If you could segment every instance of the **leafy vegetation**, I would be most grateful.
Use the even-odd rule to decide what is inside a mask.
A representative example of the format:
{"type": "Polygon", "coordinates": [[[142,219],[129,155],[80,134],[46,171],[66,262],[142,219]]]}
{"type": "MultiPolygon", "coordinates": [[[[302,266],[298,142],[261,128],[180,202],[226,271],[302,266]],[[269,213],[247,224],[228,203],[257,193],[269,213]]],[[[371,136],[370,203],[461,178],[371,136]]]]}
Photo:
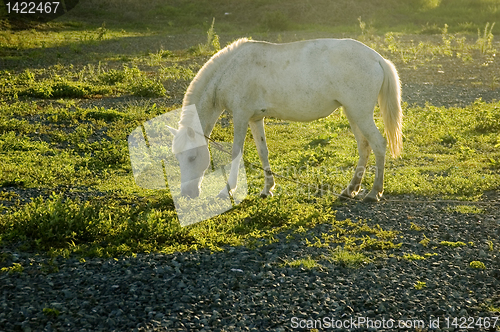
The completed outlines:
{"type": "Polygon", "coordinates": [[[25,270],[24,269],[21,264],[17,263],[13,263],[13,266],[9,267],[4,267],[0,269],[0,272],[5,272],[10,274],[15,273],[21,273],[25,270]]]}
{"type": "Polygon", "coordinates": [[[410,261],[420,260],[424,260],[426,257],[413,253],[409,254],[405,254],[404,253],[403,258],[410,261]]]}
{"type": "Polygon", "coordinates": [[[474,269],[486,269],[486,268],[485,264],[479,261],[474,261],[470,262],[470,267],[474,269]]]}
{"type": "Polygon", "coordinates": [[[463,246],[467,246],[466,245],[464,242],[460,241],[455,242],[447,241],[442,241],[439,243],[443,246],[446,246],[455,248],[463,246]]]}
{"type": "Polygon", "coordinates": [[[285,262],[286,267],[287,266],[294,267],[302,267],[306,269],[320,268],[318,267],[322,266],[315,260],[310,257],[299,259],[298,259],[285,262]]]}
{"type": "MultiPolygon", "coordinates": [[[[232,41],[242,29],[267,38],[277,31],[298,29],[352,34],[401,66],[416,68],[433,65],[437,58],[457,59],[466,66],[475,60],[490,64],[497,51],[493,37],[500,27],[493,23],[500,6],[497,1],[448,0],[436,1],[378,2],[376,9],[373,1],[239,1],[210,1],[134,2],[88,0],[59,20],[24,30],[7,29],[0,31],[0,54],[5,65],[0,73],[0,227],[0,245],[16,245],[25,250],[38,250],[56,255],[111,256],[141,252],[171,252],[206,248],[220,250],[229,245],[245,245],[252,248],[278,241],[283,233],[288,240],[300,237],[308,246],[344,248],[333,250],[327,260],[348,267],[355,267],[401,246],[395,231],[355,219],[335,220],[336,196],[351,178],[358,159],[355,141],[346,118],[340,110],[327,118],[306,124],[266,119],[270,158],[275,172],[324,189],[324,191],[279,179],[274,197],[263,200],[257,198],[263,183],[261,171],[247,165],[250,196],[225,214],[185,228],[179,226],[170,192],[144,190],[136,186],[132,177],[127,145],[127,135],[143,122],[180,107],[179,102],[189,82],[207,59],[221,48],[221,40],[232,41]],[[167,107],[152,102],[136,103],[116,103],[112,106],[96,106],[99,101],[131,95],[142,101],[158,97],[167,107]],[[203,37],[179,49],[169,44],[171,35],[186,32],[203,37]],[[328,224],[329,230],[320,237],[312,236],[309,229],[328,224]],[[21,200],[35,188],[38,194],[27,201],[21,200]],[[406,34],[410,33],[421,33],[420,40],[406,34]],[[329,13],[333,10],[340,13],[334,20],[329,13]]],[[[405,105],[405,151],[401,159],[387,159],[386,193],[392,195],[407,194],[474,201],[481,198],[483,192],[500,188],[500,102],[477,101],[466,108],[405,105]]],[[[211,137],[226,142],[232,141],[232,128],[218,123],[211,137]]],[[[259,165],[256,149],[250,133],[245,144],[245,158],[259,165]]],[[[285,263],[290,266],[319,267],[311,257],[285,263]]],[[[449,213],[482,213],[482,209],[460,204],[449,213]]],[[[374,179],[373,169],[369,169],[362,187],[371,187],[374,179]]],[[[442,241],[443,246],[460,246],[466,243],[442,241]]],[[[407,253],[404,258],[414,260],[425,257],[407,253]]],[[[420,232],[423,228],[412,223],[409,230],[420,232]]],[[[376,121],[380,129],[383,125],[377,108],[376,121]]],[[[431,242],[423,235],[422,246],[431,242]]],[[[498,83],[493,76],[490,87],[498,83]]]]}
{"type": "Polygon", "coordinates": [[[47,307],[45,308],[43,308],[43,314],[50,317],[56,317],[60,315],[60,311],[56,309],[47,307]]]}
{"type": "Polygon", "coordinates": [[[426,282],[418,281],[414,284],[414,288],[417,290],[421,290],[426,287],[426,282]]]}
{"type": "MultiPolygon", "coordinates": [[[[46,104],[42,101],[5,100],[0,105],[0,149],[2,160],[0,181],[6,193],[13,187],[21,189],[42,188],[47,192],[47,199],[37,198],[27,205],[19,202],[3,208],[7,213],[0,214],[0,232],[5,243],[21,239],[26,247],[63,254],[100,255],[130,254],[141,251],[174,251],[207,247],[217,250],[226,245],[259,245],[258,237],[272,241],[274,235],[287,229],[298,231],[322,223],[332,223],[332,231],[321,239],[307,239],[312,246],[327,246],[331,243],[341,243],[353,253],[397,248],[394,232],[354,221],[337,221],[329,209],[336,196],[279,180],[275,197],[262,201],[256,197],[263,180],[259,170],[247,167],[250,196],[239,206],[223,215],[187,228],[180,228],[169,192],[142,190],[134,185],[125,137],[142,122],[164,112],[154,105],[132,106],[120,111],[110,108],[81,108],[67,99],[46,104]],[[67,194],[74,198],[66,198],[64,188],[70,188],[67,194]]],[[[428,196],[465,199],[478,199],[483,191],[499,188],[498,168],[491,166],[490,158],[498,158],[498,133],[493,130],[479,131],[475,127],[484,120],[477,117],[477,111],[498,113],[500,104],[479,101],[467,108],[405,107],[405,152],[401,159],[389,160],[386,192],[390,194],[408,193],[428,196]],[[444,135],[452,135],[456,140],[443,142],[444,135]]],[[[286,124],[269,118],[267,127],[269,147],[275,171],[290,177],[339,192],[350,178],[357,160],[355,143],[344,116],[340,112],[311,124],[294,123],[286,124]],[[325,132],[330,133],[326,144],[309,144],[323,136],[325,132]],[[279,143],[285,139],[290,144],[286,147],[279,143]]],[[[231,140],[231,128],[217,125],[213,136],[226,142],[231,140]]],[[[258,164],[258,157],[250,134],[245,145],[247,159],[258,164]]],[[[372,186],[373,174],[369,171],[363,186],[372,186]]],[[[16,194],[6,194],[3,201],[16,202],[16,194]]],[[[472,213],[477,211],[459,207],[460,212],[472,213]]],[[[442,245],[466,245],[443,241],[442,245]]],[[[415,224],[412,229],[420,230],[415,224]]]]}
{"type": "Polygon", "coordinates": [[[369,258],[362,253],[358,252],[354,252],[338,248],[336,250],[332,250],[331,255],[327,258],[331,261],[341,265],[342,266],[350,268],[355,268],[360,266],[365,263],[369,262],[369,258]]]}

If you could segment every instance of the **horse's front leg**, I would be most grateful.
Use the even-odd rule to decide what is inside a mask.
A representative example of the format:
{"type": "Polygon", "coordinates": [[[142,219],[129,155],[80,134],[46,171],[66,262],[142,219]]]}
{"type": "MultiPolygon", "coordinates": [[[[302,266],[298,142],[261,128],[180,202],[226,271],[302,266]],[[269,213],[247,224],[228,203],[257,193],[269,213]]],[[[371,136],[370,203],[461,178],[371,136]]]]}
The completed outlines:
{"type": "Polygon", "coordinates": [[[243,154],[243,149],[246,132],[248,125],[248,121],[238,121],[234,118],[234,138],[232,150],[232,159],[230,173],[227,182],[226,186],[219,192],[218,197],[227,197],[235,190],[237,186],[237,182],[239,167],[243,154]]]}
{"type": "Polygon", "coordinates": [[[264,171],[264,175],[265,179],[264,187],[260,194],[262,198],[273,195],[271,191],[274,188],[275,184],[274,178],[270,166],[268,156],[268,150],[266,142],[265,132],[264,127],[264,118],[259,120],[250,122],[250,126],[254,139],[260,160],[261,160],[264,171]]]}

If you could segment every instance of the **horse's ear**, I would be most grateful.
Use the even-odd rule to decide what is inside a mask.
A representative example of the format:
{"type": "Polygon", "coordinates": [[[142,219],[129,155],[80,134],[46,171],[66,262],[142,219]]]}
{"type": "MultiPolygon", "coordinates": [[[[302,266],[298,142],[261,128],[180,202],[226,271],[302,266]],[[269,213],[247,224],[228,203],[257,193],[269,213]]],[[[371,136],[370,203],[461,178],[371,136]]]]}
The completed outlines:
{"type": "Polygon", "coordinates": [[[194,139],[195,137],[195,130],[194,132],[193,128],[189,127],[187,127],[187,131],[188,135],[191,139],[194,139]]]}
{"type": "Polygon", "coordinates": [[[168,130],[172,133],[172,135],[176,136],[178,132],[178,130],[167,125],[166,128],[167,126],[168,130]]]}

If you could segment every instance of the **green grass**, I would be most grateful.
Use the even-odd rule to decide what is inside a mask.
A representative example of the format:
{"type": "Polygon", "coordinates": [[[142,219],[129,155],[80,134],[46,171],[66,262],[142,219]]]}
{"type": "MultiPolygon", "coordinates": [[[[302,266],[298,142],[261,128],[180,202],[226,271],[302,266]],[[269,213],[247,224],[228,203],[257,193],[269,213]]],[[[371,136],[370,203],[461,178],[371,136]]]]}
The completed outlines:
{"type": "Polygon", "coordinates": [[[421,260],[423,260],[427,257],[423,256],[413,253],[410,254],[405,254],[404,253],[403,258],[410,261],[421,260]]]}
{"type": "Polygon", "coordinates": [[[455,212],[463,214],[479,214],[483,213],[483,209],[480,208],[476,206],[466,205],[457,205],[455,206],[446,208],[448,209],[446,210],[452,213],[455,212]]]}
{"type": "Polygon", "coordinates": [[[296,267],[302,267],[305,269],[307,269],[320,268],[321,266],[318,262],[310,257],[299,259],[288,261],[287,260],[284,264],[285,266],[296,267]]]}
{"type": "MultiPolygon", "coordinates": [[[[219,250],[226,245],[261,245],[259,238],[272,242],[277,233],[290,230],[300,236],[300,232],[321,223],[332,224],[332,230],[321,238],[305,239],[311,246],[327,246],[340,243],[352,251],[366,252],[397,249],[394,232],[369,225],[362,221],[336,221],[331,207],[336,198],[330,194],[322,194],[279,178],[275,196],[264,201],[257,198],[263,180],[259,170],[247,167],[250,195],[242,204],[224,214],[187,228],[180,228],[169,191],[147,191],[135,186],[131,173],[126,136],[142,122],[164,112],[154,106],[131,106],[123,110],[100,108],[79,108],[69,101],[13,101],[0,103],[0,116],[3,120],[0,130],[0,151],[2,158],[0,169],[0,184],[5,187],[14,186],[20,189],[40,188],[49,194],[53,191],[59,192],[44,200],[39,198],[28,204],[13,204],[0,215],[0,233],[4,243],[21,239],[25,247],[67,255],[71,254],[109,256],[146,251],[170,252],[205,247],[219,250]],[[63,198],[64,187],[75,196],[100,196],[83,201],[63,198]]],[[[496,190],[499,186],[498,169],[491,165],[490,158],[498,158],[498,134],[494,129],[478,130],[477,126],[482,123],[476,112],[496,114],[500,109],[500,104],[479,102],[466,108],[405,107],[405,151],[401,159],[387,159],[386,194],[414,194],[428,197],[473,200],[480,198],[483,190],[496,190]],[[456,138],[453,143],[443,142],[442,137],[447,134],[456,138]]],[[[276,171],[304,182],[331,188],[338,193],[349,180],[357,160],[355,141],[343,114],[335,113],[329,117],[309,124],[297,123],[284,124],[276,120],[266,120],[271,163],[276,171]],[[314,144],[319,138],[328,144],[314,144]],[[288,142],[287,146],[280,144],[284,139],[288,142]]],[[[246,142],[246,158],[258,164],[258,157],[250,133],[246,142]]],[[[214,137],[219,140],[231,141],[232,129],[215,126],[214,137]]],[[[372,186],[373,174],[369,172],[362,186],[372,186]]],[[[16,202],[16,195],[5,194],[5,201],[16,202]]],[[[442,245],[458,246],[463,243],[442,241],[442,245]]]]}
{"type": "Polygon", "coordinates": [[[485,264],[479,261],[471,261],[473,262],[469,262],[471,263],[469,264],[471,268],[476,269],[486,269],[486,268],[485,264]]]}
{"type": "MultiPolygon", "coordinates": [[[[97,256],[131,255],[137,252],[172,252],[207,248],[221,251],[226,246],[245,245],[252,248],[279,241],[280,235],[287,234],[286,240],[300,239],[310,247],[343,247],[327,258],[345,266],[355,266],[401,246],[396,232],[355,218],[340,221],[335,219],[336,196],[278,179],[274,197],[263,200],[257,198],[263,184],[262,172],[247,166],[250,196],[238,206],[222,215],[185,228],[179,226],[169,191],[142,190],[135,185],[128,156],[127,135],[141,123],[180,106],[172,102],[168,108],[152,103],[122,104],[116,107],[86,106],[81,100],[98,101],[102,98],[129,96],[180,100],[188,84],[205,61],[223,45],[220,39],[230,41],[248,32],[266,39],[280,40],[283,35],[273,36],[274,31],[301,29],[305,36],[308,32],[343,33],[355,36],[398,64],[411,67],[433,66],[437,58],[461,58],[464,64],[492,60],[496,51],[493,37],[500,27],[492,24],[498,12],[499,1],[445,0],[386,1],[375,6],[373,1],[239,1],[152,2],[88,1],[58,20],[25,30],[0,30],[0,55],[5,65],[0,76],[0,244],[62,255],[97,256]],[[202,36],[180,50],[170,46],[170,34],[202,36]],[[39,188],[46,198],[34,197],[30,203],[22,202],[20,193],[39,188]],[[329,230],[317,238],[308,231],[320,224],[328,224],[329,230]],[[407,33],[437,34],[432,38],[408,38],[407,33]]],[[[434,198],[447,198],[471,201],[479,200],[484,192],[500,188],[500,102],[487,103],[479,101],[465,108],[404,105],[404,152],[400,159],[387,159],[385,193],[392,195],[409,194],[434,198]]],[[[338,111],[329,117],[307,124],[266,119],[271,164],[274,171],[303,182],[339,193],[350,180],[358,159],[355,140],[345,116],[338,111]]],[[[213,139],[232,142],[232,128],[217,125],[212,135],[213,139]]],[[[260,164],[250,132],[245,143],[245,158],[260,164]]],[[[460,204],[448,213],[482,213],[481,209],[460,204]]],[[[373,170],[369,169],[362,187],[371,188],[374,178],[373,170]]],[[[300,40],[303,35],[290,32],[284,39],[300,40]]],[[[384,126],[376,109],[376,122],[380,129],[384,126]]],[[[412,224],[410,230],[421,231],[420,225],[412,224]]],[[[312,259],[289,264],[312,264],[312,259]]],[[[423,246],[430,244],[424,234],[423,246]]]]}
{"type": "Polygon", "coordinates": [[[355,252],[343,249],[341,249],[339,248],[331,251],[331,255],[326,258],[335,263],[345,267],[352,268],[357,268],[371,260],[364,254],[360,252],[355,252]]]}
{"type": "Polygon", "coordinates": [[[449,241],[442,241],[439,243],[443,246],[445,246],[455,248],[461,247],[466,245],[464,242],[460,241],[453,242],[449,241]]]}
{"type": "Polygon", "coordinates": [[[43,308],[43,314],[49,317],[56,317],[60,315],[60,311],[56,309],[47,307],[45,308],[43,308]]]}
{"type": "Polygon", "coordinates": [[[418,281],[414,284],[414,288],[417,290],[421,290],[426,287],[426,282],[418,281]]]}
{"type": "Polygon", "coordinates": [[[22,273],[24,270],[23,266],[21,264],[17,263],[12,263],[14,264],[10,267],[4,267],[0,269],[0,272],[9,273],[9,274],[18,273],[22,273]]]}

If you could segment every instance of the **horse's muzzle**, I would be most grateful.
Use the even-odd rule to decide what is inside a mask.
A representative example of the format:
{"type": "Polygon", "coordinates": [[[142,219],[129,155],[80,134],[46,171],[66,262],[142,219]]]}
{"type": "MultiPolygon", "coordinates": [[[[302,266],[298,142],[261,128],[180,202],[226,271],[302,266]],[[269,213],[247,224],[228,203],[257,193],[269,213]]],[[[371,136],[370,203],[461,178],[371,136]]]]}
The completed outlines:
{"type": "Polygon", "coordinates": [[[181,183],[181,196],[194,199],[195,198],[199,197],[200,193],[200,189],[199,185],[200,183],[199,179],[195,179],[195,180],[188,181],[183,183],[181,183]]]}

